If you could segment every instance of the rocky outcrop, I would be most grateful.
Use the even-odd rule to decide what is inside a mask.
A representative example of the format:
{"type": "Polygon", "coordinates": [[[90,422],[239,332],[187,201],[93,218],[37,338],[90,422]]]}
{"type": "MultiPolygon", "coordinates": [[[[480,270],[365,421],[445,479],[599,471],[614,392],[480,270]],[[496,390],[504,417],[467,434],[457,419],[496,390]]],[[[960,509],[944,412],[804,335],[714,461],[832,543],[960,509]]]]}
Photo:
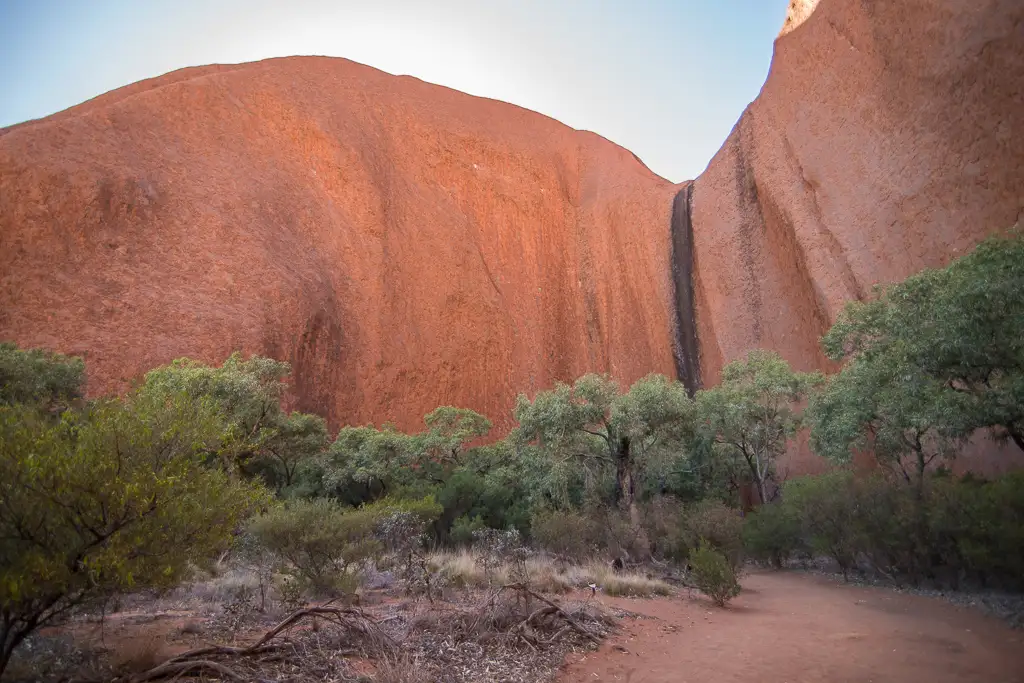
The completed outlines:
{"type": "MultiPolygon", "coordinates": [[[[904,2],[838,0],[794,1],[762,92],[743,114],[725,144],[693,186],[692,208],[695,284],[703,382],[716,383],[722,365],[755,347],[776,349],[800,369],[832,369],[817,343],[846,301],[867,296],[875,284],[897,281],[923,268],[941,266],[995,232],[1009,228],[1024,214],[1024,5],[1016,0],[915,0],[904,2]]],[[[807,458],[795,467],[808,470],[814,463],[807,458]]]]}
{"type": "Polygon", "coordinates": [[[189,69],[116,91],[52,117],[7,129],[0,136],[0,338],[87,355],[90,392],[116,391],[149,368],[183,355],[217,362],[236,349],[292,361],[299,407],[329,416],[333,424],[395,421],[404,428],[419,428],[422,415],[441,403],[472,407],[507,427],[515,397],[591,371],[608,371],[627,383],[651,371],[674,373],[674,314],[669,229],[675,186],[651,173],[630,153],[591,133],[576,131],[536,113],[336,59],[294,58],[228,67],[189,69]]]}
{"type": "Polygon", "coordinates": [[[759,96],[742,115],[725,144],[693,186],[692,212],[696,285],[704,383],[715,383],[722,364],[755,347],[775,348],[802,369],[830,367],[816,343],[846,301],[866,296],[874,284],[899,280],[923,268],[943,265],[991,233],[1011,227],[1024,212],[1024,7],[1017,0],[873,2],[849,0],[794,1],[782,36],[777,40],[771,71],[759,96]]]}
{"type": "MultiPolygon", "coordinates": [[[[676,186],[650,173],[632,154],[593,134],[574,130],[538,114],[337,59],[303,58],[188,69],[123,88],[57,115],[0,131],[0,338],[87,355],[92,393],[121,389],[144,370],[182,355],[218,362],[235,348],[292,361],[298,407],[327,415],[334,424],[393,421],[408,428],[439,403],[472,407],[507,427],[514,397],[590,371],[609,372],[627,383],[651,371],[678,375],[691,391],[717,382],[723,365],[757,347],[777,349],[799,369],[832,369],[817,343],[845,302],[926,267],[941,265],[1024,217],[1024,4],[1016,0],[792,0],[767,81],[706,170],[696,181],[676,186]]],[[[794,468],[815,468],[803,447],[794,468]]]]}

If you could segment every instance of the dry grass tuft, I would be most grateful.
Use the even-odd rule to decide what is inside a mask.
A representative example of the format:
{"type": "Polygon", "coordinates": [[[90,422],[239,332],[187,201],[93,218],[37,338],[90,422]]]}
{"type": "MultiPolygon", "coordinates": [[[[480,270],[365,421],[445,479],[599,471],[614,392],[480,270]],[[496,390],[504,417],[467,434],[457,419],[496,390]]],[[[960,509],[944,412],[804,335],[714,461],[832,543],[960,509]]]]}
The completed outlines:
{"type": "Polygon", "coordinates": [[[428,683],[429,677],[426,669],[407,654],[383,657],[376,662],[376,674],[373,679],[375,683],[428,683]]]}
{"type": "MultiPolygon", "coordinates": [[[[526,562],[531,587],[543,593],[565,593],[595,584],[604,592],[612,596],[646,597],[671,594],[672,588],[666,582],[634,572],[614,570],[605,564],[594,562],[584,565],[574,565],[557,562],[548,556],[532,557],[526,562]]],[[[475,553],[468,549],[457,552],[441,552],[433,554],[430,559],[431,566],[445,578],[451,586],[459,588],[481,588],[509,584],[511,572],[509,565],[502,565],[491,572],[490,576],[482,569],[475,553]]]]}

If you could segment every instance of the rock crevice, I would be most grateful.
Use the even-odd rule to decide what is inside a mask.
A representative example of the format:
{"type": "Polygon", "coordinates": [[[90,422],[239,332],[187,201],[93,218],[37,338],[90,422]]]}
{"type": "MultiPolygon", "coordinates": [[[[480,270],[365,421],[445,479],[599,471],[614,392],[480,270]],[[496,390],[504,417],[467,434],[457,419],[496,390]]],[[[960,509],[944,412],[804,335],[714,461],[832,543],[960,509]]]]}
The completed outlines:
{"type": "Polygon", "coordinates": [[[694,288],[692,209],[693,183],[688,183],[674,196],[671,217],[672,270],[675,306],[675,329],[674,352],[677,377],[685,386],[692,397],[701,386],[699,349],[694,288]]]}

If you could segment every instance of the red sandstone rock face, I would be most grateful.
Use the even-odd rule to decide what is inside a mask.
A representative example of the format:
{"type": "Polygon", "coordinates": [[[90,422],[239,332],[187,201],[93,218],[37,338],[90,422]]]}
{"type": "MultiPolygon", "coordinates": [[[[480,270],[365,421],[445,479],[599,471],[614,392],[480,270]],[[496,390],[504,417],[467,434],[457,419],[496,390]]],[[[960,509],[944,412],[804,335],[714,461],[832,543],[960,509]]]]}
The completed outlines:
{"type": "Polygon", "coordinates": [[[235,349],[290,360],[300,408],[325,414],[336,424],[395,421],[403,428],[420,427],[422,415],[441,403],[472,407],[507,427],[516,392],[531,392],[592,370],[609,371],[627,383],[651,371],[673,374],[669,223],[674,186],[651,173],[630,153],[591,133],[572,130],[542,115],[337,59],[293,58],[237,66],[188,69],[115,91],[55,116],[0,131],[0,338],[87,355],[91,393],[119,390],[147,369],[184,355],[216,363],[235,349]]]}
{"type": "Polygon", "coordinates": [[[1008,229],[1024,215],[1024,4],[1017,0],[910,0],[903,2],[839,0],[794,0],[784,33],[777,41],[770,74],[759,97],[745,111],[726,143],[694,185],[692,216],[694,236],[697,311],[703,381],[714,384],[723,364],[756,347],[775,348],[800,369],[832,368],[817,343],[846,301],[870,294],[873,284],[899,280],[923,268],[941,266],[995,232],[1008,229]]]}
{"type": "MultiPolygon", "coordinates": [[[[650,371],[672,374],[676,340],[669,226],[676,187],[655,176],[626,151],[590,133],[574,131],[539,114],[335,59],[294,58],[242,65],[187,69],[116,91],[54,116],[0,131],[0,339],[88,354],[91,392],[115,391],[152,366],[186,355],[216,362],[236,348],[292,361],[300,407],[327,415],[336,424],[393,421],[409,429],[439,403],[472,407],[507,427],[514,397],[590,371],[610,371],[626,383],[650,371]]],[[[800,369],[830,368],[817,343],[845,302],[928,266],[941,265],[1024,216],[1024,6],[1017,0],[794,0],[767,81],[705,173],[693,182],[688,224],[692,227],[693,281],[702,383],[715,384],[723,364],[757,347],[777,349],[800,369]]],[[[792,471],[818,467],[803,446],[792,471]]]]}

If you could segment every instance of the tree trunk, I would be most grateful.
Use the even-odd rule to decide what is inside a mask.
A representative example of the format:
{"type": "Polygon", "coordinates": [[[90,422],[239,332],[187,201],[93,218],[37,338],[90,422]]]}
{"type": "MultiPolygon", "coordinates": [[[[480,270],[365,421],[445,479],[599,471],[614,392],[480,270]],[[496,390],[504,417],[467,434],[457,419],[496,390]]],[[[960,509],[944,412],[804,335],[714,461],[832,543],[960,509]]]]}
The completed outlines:
{"type": "Polygon", "coordinates": [[[15,650],[35,628],[31,625],[20,628],[5,624],[0,633],[0,678],[2,678],[3,674],[7,667],[15,650]]]}
{"type": "Polygon", "coordinates": [[[1006,428],[1009,435],[1015,444],[1024,452],[1024,434],[1020,430],[1010,426],[1007,426],[1006,428]]]}
{"type": "Polygon", "coordinates": [[[615,461],[616,465],[616,504],[623,511],[629,513],[631,524],[635,527],[639,526],[639,514],[635,500],[635,487],[634,468],[629,437],[621,437],[616,443],[615,461]]]}
{"type": "Polygon", "coordinates": [[[759,498],[760,498],[759,503],[762,505],[769,503],[766,488],[766,482],[762,476],[758,475],[756,482],[759,498]]]}

